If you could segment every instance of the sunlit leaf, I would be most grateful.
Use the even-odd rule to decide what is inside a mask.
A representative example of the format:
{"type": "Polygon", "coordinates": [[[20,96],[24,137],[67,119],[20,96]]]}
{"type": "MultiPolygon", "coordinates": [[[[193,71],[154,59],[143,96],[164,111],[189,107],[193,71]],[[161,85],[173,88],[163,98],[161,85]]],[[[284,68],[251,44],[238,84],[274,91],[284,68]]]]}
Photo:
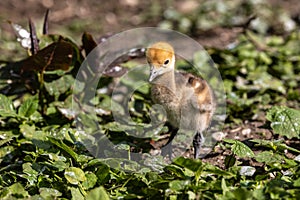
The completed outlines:
{"type": "Polygon", "coordinates": [[[17,182],[19,183],[15,183],[8,187],[8,190],[7,197],[11,197],[7,199],[11,199],[14,196],[18,196],[20,198],[24,198],[29,197],[29,194],[21,184],[22,183],[17,182]]]}
{"type": "Polygon", "coordinates": [[[41,187],[39,190],[40,194],[44,199],[48,199],[50,198],[54,199],[62,195],[63,194],[59,191],[55,189],[51,188],[49,188],[41,187]]]}
{"type": "Polygon", "coordinates": [[[62,140],[58,140],[58,139],[52,137],[48,137],[49,141],[53,144],[54,144],[58,147],[65,151],[76,161],[78,160],[78,154],[74,152],[72,148],[65,144],[62,140]]]}
{"type": "Polygon", "coordinates": [[[70,168],[65,169],[64,175],[68,182],[74,185],[78,185],[81,182],[85,181],[86,179],[85,173],[79,168],[74,167],[70,167],[70,168]]]}
{"type": "Polygon", "coordinates": [[[294,138],[292,137],[300,138],[300,111],[298,110],[282,106],[273,106],[267,113],[267,114],[266,118],[271,122],[271,126],[275,133],[281,135],[285,136],[289,138],[294,138]]]}
{"type": "Polygon", "coordinates": [[[83,181],[82,186],[86,189],[90,189],[94,187],[97,182],[97,176],[93,173],[90,172],[85,174],[86,179],[87,180],[83,181]]]}
{"type": "Polygon", "coordinates": [[[244,157],[253,157],[254,155],[253,151],[247,146],[243,143],[237,140],[228,139],[224,139],[225,142],[232,144],[231,148],[232,152],[238,156],[243,158],[244,157]]]}
{"type": "Polygon", "coordinates": [[[7,117],[12,117],[16,116],[16,113],[12,102],[9,98],[2,94],[0,94],[0,116],[7,117]]]}
{"type": "Polygon", "coordinates": [[[280,164],[283,160],[283,157],[281,155],[273,153],[272,151],[265,151],[258,153],[255,157],[255,158],[258,162],[262,162],[268,164],[276,163],[280,164]]]}
{"type": "Polygon", "coordinates": [[[280,93],[285,94],[286,92],[286,90],[282,81],[272,76],[266,72],[262,72],[261,70],[257,69],[249,73],[248,78],[248,79],[253,81],[253,86],[249,86],[249,87],[257,90],[260,90],[265,89],[263,90],[270,89],[280,92],[280,93]]]}
{"type": "Polygon", "coordinates": [[[285,152],[283,151],[288,150],[292,152],[300,153],[300,151],[295,148],[288,146],[284,143],[284,140],[268,140],[258,139],[254,139],[249,141],[257,143],[256,146],[261,146],[273,149],[274,150],[285,152]]]}
{"type": "Polygon", "coordinates": [[[38,109],[38,100],[37,100],[33,98],[29,98],[31,99],[27,99],[24,103],[22,103],[18,111],[18,113],[20,116],[29,117],[38,109]]]}
{"type": "Polygon", "coordinates": [[[66,158],[63,156],[59,156],[58,154],[50,153],[48,154],[47,154],[51,160],[58,161],[66,161],[66,158]]]}
{"type": "Polygon", "coordinates": [[[163,169],[173,173],[174,175],[180,177],[184,178],[185,176],[184,172],[183,172],[182,168],[179,167],[175,165],[169,165],[167,166],[163,169]]]}
{"type": "Polygon", "coordinates": [[[202,162],[199,160],[188,159],[181,157],[180,157],[175,160],[174,159],[174,163],[182,167],[184,167],[194,172],[195,172],[201,169],[203,166],[202,162]]]}
{"type": "Polygon", "coordinates": [[[3,159],[8,158],[5,156],[9,156],[15,149],[15,147],[11,146],[2,146],[4,147],[0,147],[0,161],[1,163],[3,159]]]}
{"type": "Polygon", "coordinates": [[[23,171],[24,174],[20,175],[21,176],[26,179],[29,183],[31,185],[35,184],[36,181],[37,183],[38,172],[32,168],[32,163],[25,163],[22,165],[23,171]]]}
{"type": "Polygon", "coordinates": [[[295,187],[300,187],[300,178],[299,178],[295,180],[293,184],[295,187]]]}
{"type": "Polygon", "coordinates": [[[45,87],[49,94],[55,96],[57,98],[60,96],[58,95],[64,94],[67,90],[71,89],[70,88],[74,83],[74,77],[73,79],[72,75],[65,75],[60,78],[56,80],[52,80],[51,82],[44,82],[45,87]]]}
{"type": "Polygon", "coordinates": [[[20,127],[20,131],[23,135],[25,137],[30,139],[34,138],[36,127],[33,125],[31,126],[27,124],[22,124],[18,127],[20,127]]]}
{"type": "Polygon", "coordinates": [[[80,192],[79,188],[71,187],[70,190],[71,190],[72,200],[84,200],[85,199],[81,192],[80,192]]]}
{"type": "Polygon", "coordinates": [[[5,131],[7,130],[4,130],[0,131],[1,138],[0,142],[0,146],[4,145],[5,144],[10,142],[8,141],[10,141],[14,138],[18,137],[18,134],[14,134],[13,130],[9,130],[5,131]]]}
{"type": "Polygon", "coordinates": [[[169,184],[170,188],[171,189],[175,191],[177,191],[184,190],[190,183],[190,181],[186,180],[175,180],[173,182],[172,180],[169,184]]]}
{"type": "Polygon", "coordinates": [[[110,199],[108,194],[106,193],[105,189],[101,186],[99,187],[98,187],[94,189],[93,189],[87,193],[86,198],[86,200],[96,200],[94,199],[108,200],[110,199]]]}
{"type": "MultiPolygon", "coordinates": [[[[232,177],[236,176],[235,174],[229,171],[223,170],[219,168],[219,167],[212,164],[206,163],[203,168],[203,173],[205,173],[209,175],[211,173],[224,177],[232,177]]],[[[234,170],[233,168],[232,170],[234,170]]]]}

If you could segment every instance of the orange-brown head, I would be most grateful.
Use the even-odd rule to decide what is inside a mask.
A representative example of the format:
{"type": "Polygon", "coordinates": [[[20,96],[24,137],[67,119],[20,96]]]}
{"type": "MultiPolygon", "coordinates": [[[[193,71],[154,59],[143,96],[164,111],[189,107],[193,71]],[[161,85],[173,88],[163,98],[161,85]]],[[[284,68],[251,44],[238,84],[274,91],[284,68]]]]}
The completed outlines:
{"type": "Polygon", "coordinates": [[[158,42],[154,44],[153,44],[149,47],[148,48],[146,54],[148,64],[149,62],[150,68],[150,76],[149,81],[151,82],[157,77],[167,72],[174,70],[175,60],[174,50],[172,46],[169,44],[165,42],[158,42]]]}

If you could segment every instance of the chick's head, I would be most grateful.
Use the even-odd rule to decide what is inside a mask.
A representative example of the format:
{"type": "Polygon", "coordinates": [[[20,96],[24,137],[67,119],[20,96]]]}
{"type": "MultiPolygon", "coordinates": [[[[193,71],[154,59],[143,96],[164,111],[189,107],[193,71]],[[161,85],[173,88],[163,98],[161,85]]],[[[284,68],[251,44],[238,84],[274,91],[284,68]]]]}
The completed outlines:
{"type": "Polygon", "coordinates": [[[158,42],[154,44],[153,44],[148,48],[146,54],[148,64],[149,62],[150,68],[150,76],[149,81],[151,82],[156,78],[167,72],[174,70],[175,58],[174,51],[173,47],[169,44],[165,42],[158,42]]]}

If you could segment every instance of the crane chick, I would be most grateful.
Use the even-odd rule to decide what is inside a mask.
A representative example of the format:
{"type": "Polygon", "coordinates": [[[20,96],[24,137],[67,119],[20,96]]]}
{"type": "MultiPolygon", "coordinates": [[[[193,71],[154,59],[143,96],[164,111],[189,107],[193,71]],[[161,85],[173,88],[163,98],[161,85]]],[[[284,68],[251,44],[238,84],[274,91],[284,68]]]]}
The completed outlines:
{"type": "MultiPolygon", "coordinates": [[[[165,42],[158,42],[148,47],[146,54],[147,61],[150,66],[150,74],[149,81],[151,85],[151,96],[154,103],[159,104],[165,109],[167,115],[167,119],[174,131],[179,129],[183,130],[196,131],[193,140],[194,154],[194,158],[199,158],[201,147],[204,141],[203,132],[209,127],[215,108],[215,101],[213,93],[207,82],[201,78],[189,73],[175,71],[175,55],[173,47],[169,44],[165,42]]],[[[172,133],[169,140],[171,142],[176,133],[172,133]]]]}

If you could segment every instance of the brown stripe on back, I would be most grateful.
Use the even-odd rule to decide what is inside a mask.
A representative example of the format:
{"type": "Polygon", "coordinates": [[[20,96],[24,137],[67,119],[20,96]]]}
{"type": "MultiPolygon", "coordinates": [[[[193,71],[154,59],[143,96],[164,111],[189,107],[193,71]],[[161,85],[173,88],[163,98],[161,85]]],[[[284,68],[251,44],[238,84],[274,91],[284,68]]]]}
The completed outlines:
{"type": "Polygon", "coordinates": [[[213,92],[207,82],[203,79],[199,77],[194,76],[193,74],[183,72],[179,72],[187,79],[187,85],[188,87],[192,87],[197,98],[197,102],[200,108],[200,110],[205,111],[213,111],[213,110],[215,106],[215,101],[213,92]],[[210,107],[210,108],[208,107],[209,105],[210,107]]]}

